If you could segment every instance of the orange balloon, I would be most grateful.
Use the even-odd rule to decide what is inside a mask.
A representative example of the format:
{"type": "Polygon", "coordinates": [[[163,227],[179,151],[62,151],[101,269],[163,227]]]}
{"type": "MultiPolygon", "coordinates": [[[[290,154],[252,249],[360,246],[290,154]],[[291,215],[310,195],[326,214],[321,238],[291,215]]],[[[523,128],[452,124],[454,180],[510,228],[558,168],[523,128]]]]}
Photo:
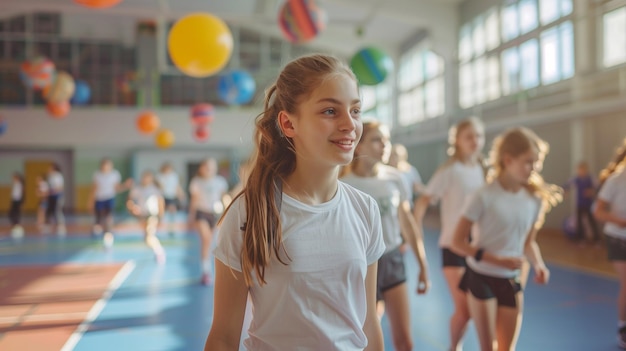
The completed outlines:
{"type": "Polygon", "coordinates": [[[57,119],[61,119],[65,117],[69,112],[71,108],[69,101],[63,101],[59,102],[51,102],[47,103],[46,108],[48,112],[53,118],[57,119]]]}
{"type": "Polygon", "coordinates": [[[158,129],[160,125],[160,121],[158,117],[153,112],[148,111],[141,113],[138,117],[136,121],[137,128],[141,133],[145,134],[149,134],[154,132],[158,129]]]}
{"type": "Polygon", "coordinates": [[[157,133],[155,137],[155,143],[157,147],[164,149],[171,147],[174,143],[175,139],[174,133],[167,129],[162,129],[157,132],[157,133]]]}
{"type": "Polygon", "coordinates": [[[111,7],[116,5],[122,1],[123,0],[74,0],[75,3],[91,8],[94,8],[99,9],[111,7]]]}

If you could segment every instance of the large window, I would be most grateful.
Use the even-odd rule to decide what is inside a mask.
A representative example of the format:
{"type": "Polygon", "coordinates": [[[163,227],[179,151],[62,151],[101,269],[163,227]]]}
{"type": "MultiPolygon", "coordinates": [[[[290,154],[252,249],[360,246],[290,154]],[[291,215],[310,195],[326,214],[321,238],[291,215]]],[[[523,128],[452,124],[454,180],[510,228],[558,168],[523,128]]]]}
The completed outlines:
{"type": "Polygon", "coordinates": [[[626,62],[626,7],[622,7],[606,13],[603,17],[603,63],[604,67],[611,67],[626,62]]]}
{"type": "Polygon", "coordinates": [[[361,91],[361,102],[362,118],[367,119],[375,119],[391,127],[393,127],[391,97],[391,85],[392,87],[391,79],[387,78],[385,81],[375,86],[364,86],[360,87],[361,91]]]}
{"type": "Polygon", "coordinates": [[[445,110],[445,93],[444,73],[445,69],[443,59],[432,51],[416,49],[408,52],[403,56],[401,60],[398,78],[399,95],[398,102],[398,121],[400,125],[407,125],[415,123],[425,119],[439,116],[444,114],[445,110]]]}

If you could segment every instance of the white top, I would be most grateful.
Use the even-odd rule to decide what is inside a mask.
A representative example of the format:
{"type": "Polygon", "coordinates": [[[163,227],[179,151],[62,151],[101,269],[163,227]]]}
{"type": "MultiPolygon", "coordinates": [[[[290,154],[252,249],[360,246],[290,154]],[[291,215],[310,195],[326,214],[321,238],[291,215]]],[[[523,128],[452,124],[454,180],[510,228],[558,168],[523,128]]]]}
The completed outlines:
{"type": "Polygon", "coordinates": [[[360,177],[352,173],[341,179],[343,181],[372,196],[376,201],[378,205],[382,222],[383,236],[386,247],[386,253],[398,247],[402,244],[402,238],[398,210],[401,203],[409,198],[403,178],[400,171],[392,167],[384,165],[379,165],[377,177],[360,177]]]}
{"type": "Polygon", "coordinates": [[[156,179],[159,184],[161,188],[162,194],[164,198],[171,199],[176,198],[178,194],[177,192],[179,185],[179,178],[176,172],[171,171],[166,173],[157,173],[156,179]]]}
{"type": "Polygon", "coordinates": [[[220,214],[222,213],[224,209],[222,201],[222,197],[228,190],[228,184],[225,178],[219,175],[209,178],[203,178],[196,176],[192,179],[189,185],[189,190],[191,194],[196,196],[197,201],[196,205],[196,209],[202,212],[220,214]]]}
{"type": "Polygon", "coordinates": [[[63,193],[64,185],[64,178],[63,176],[60,172],[54,171],[48,175],[47,180],[49,184],[49,191],[50,191],[49,195],[59,195],[63,193]]]}
{"type": "MultiPolygon", "coordinates": [[[[367,345],[367,338],[363,331],[367,310],[365,280],[368,266],[378,261],[384,250],[377,205],[371,197],[339,181],[338,191],[332,200],[320,205],[307,205],[283,194],[280,216],[283,233],[283,245],[291,261],[281,256],[288,265],[283,265],[274,257],[265,271],[266,285],[260,286],[255,283],[250,287],[253,314],[248,333],[248,337],[244,342],[246,349],[258,351],[307,350],[342,351],[363,350],[367,345]]],[[[229,267],[241,272],[242,227],[246,220],[244,196],[240,196],[225,215],[220,231],[215,257],[229,267]]]]}
{"type": "Polygon", "coordinates": [[[421,176],[415,166],[410,166],[409,170],[404,171],[400,171],[403,178],[407,187],[407,194],[410,194],[409,198],[410,200],[415,192],[415,184],[422,184],[422,180],[421,176]]]}
{"type": "Polygon", "coordinates": [[[11,199],[14,201],[19,201],[23,200],[23,187],[22,183],[14,181],[12,184],[11,195],[11,199]]]}
{"type": "Polygon", "coordinates": [[[37,186],[38,186],[38,190],[41,195],[42,193],[44,197],[48,195],[47,194],[49,190],[49,186],[47,181],[43,180],[39,182],[37,186]]]}
{"type": "Polygon", "coordinates": [[[144,186],[140,185],[132,188],[129,194],[129,198],[139,206],[141,210],[141,215],[158,215],[159,211],[159,201],[161,197],[161,192],[159,188],[155,185],[150,185],[144,186]]]}
{"type": "MultiPolygon", "coordinates": [[[[624,171],[613,174],[606,180],[599,192],[598,198],[606,202],[610,205],[610,212],[616,216],[626,219],[626,172],[624,171]]],[[[620,227],[614,223],[606,222],[604,228],[605,233],[610,236],[622,239],[626,239],[626,228],[620,227]]]]}
{"type": "Polygon", "coordinates": [[[441,233],[439,241],[440,247],[450,247],[453,239],[457,224],[461,216],[463,207],[468,197],[475,191],[485,184],[485,178],[483,169],[480,164],[469,165],[456,161],[448,165],[440,168],[431,178],[424,192],[424,194],[430,197],[435,201],[441,200],[441,233]]]}
{"type": "MultiPolygon", "coordinates": [[[[463,211],[463,216],[476,224],[472,239],[472,245],[483,249],[490,254],[507,257],[523,257],[526,239],[538,218],[541,207],[541,199],[530,193],[524,188],[515,193],[504,190],[498,181],[494,181],[475,192],[470,198],[463,211]]],[[[467,256],[467,263],[473,270],[479,273],[495,277],[512,278],[518,275],[519,271],[488,263],[482,260],[478,262],[472,257],[467,256]]]]}
{"type": "Polygon", "coordinates": [[[93,181],[96,185],[95,198],[96,201],[103,201],[112,199],[117,195],[116,187],[121,181],[121,174],[116,170],[114,169],[109,172],[104,173],[100,171],[95,172],[93,176],[93,181]]]}

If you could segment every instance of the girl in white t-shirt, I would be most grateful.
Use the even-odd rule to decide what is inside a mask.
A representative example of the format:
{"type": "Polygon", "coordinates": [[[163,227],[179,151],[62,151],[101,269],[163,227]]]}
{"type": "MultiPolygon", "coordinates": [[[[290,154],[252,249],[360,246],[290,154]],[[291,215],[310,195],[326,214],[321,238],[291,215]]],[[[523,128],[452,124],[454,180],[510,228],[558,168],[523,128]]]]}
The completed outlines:
{"type": "Polygon", "coordinates": [[[184,199],[184,192],[180,184],[179,176],[168,161],[161,166],[159,173],[156,175],[156,181],[161,190],[165,206],[165,214],[162,219],[167,223],[169,235],[173,236],[175,232],[175,218],[177,213],[181,206],[181,204],[184,199]]]}
{"type": "Polygon", "coordinates": [[[449,146],[448,150],[449,158],[433,175],[417,201],[414,211],[414,215],[419,226],[423,227],[424,216],[429,205],[436,201],[440,201],[440,211],[441,231],[439,242],[442,254],[442,263],[443,271],[455,308],[449,322],[450,350],[456,351],[462,349],[462,340],[470,318],[466,295],[459,287],[459,283],[465,271],[465,258],[456,254],[450,249],[456,225],[461,216],[462,208],[468,196],[485,184],[485,170],[481,153],[484,145],[484,127],[481,121],[476,118],[469,118],[461,121],[449,129],[448,138],[449,146]]]}
{"type": "Polygon", "coordinates": [[[245,349],[258,351],[277,350],[323,350],[328,351],[383,350],[382,334],[375,311],[376,263],[384,249],[377,205],[371,197],[337,180],[340,166],[350,162],[362,131],[358,85],[353,73],[347,65],[334,57],[322,55],[310,55],[294,60],[285,66],[274,85],[267,90],[263,113],[257,117],[255,135],[256,147],[248,179],[241,194],[231,203],[222,220],[217,248],[213,323],[204,349],[212,351],[233,350],[238,349],[248,294],[253,311],[248,336],[244,341],[245,349]]]}
{"type": "Polygon", "coordinates": [[[144,231],[144,239],[149,248],[151,248],[158,263],[165,263],[165,252],[156,234],[157,232],[160,217],[162,217],[164,212],[164,200],[160,190],[155,182],[154,177],[151,171],[144,171],[139,185],[132,188],[128,194],[127,207],[130,213],[139,220],[144,231]]]}
{"type": "Polygon", "coordinates": [[[9,217],[11,225],[11,233],[12,237],[19,239],[24,236],[24,230],[21,224],[21,208],[24,201],[25,184],[23,175],[18,172],[14,172],[12,176],[11,195],[11,200],[9,212],[9,217]]]}
{"type": "Polygon", "coordinates": [[[37,176],[35,180],[36,184],[36,193],[38,200],[36,219],[37,227],[40,232],[43,233],[46,231],[45,224],[45,220],[46,210],[48,203],[48,198],[49,186],[46,180],[46,174],[42,174],[37,176]]]}
{"type": "Polygon", "coordinates": [[[387,164],[399,170],[404,178],[409,196],[411,207],[412,210],[417,200],[417,195],[424,190],[424,185],[420,174],[415,166],[411,165],[408,161],[408,152],[405,146],[401,144],[392,144],[391,150],[387,164]]]}
{"type": "Polygon", "coordinates": [[[120,172],[113,168],[113,164],[110,159],[105,158],[101,161],[99,170],[93,174],[93,180],[92,191],[88,200],[88,208],[94,210],[95,214],[95,222],[93,232],[95,233],[104,232],[103,241],[105,247],[110,248],[113,244],[114,239],[112,231],[113,223],[113,213],[115,206],[115,196],[120,192],[126,191],[132,187],[133,183],[132,179],[128,179],[122,184],[120,172]]]}
{"type": "Polygon", "coordinates": [[[451,248],[458,254],[467,257],[467,267],[460,285],[467,293],[469,311],[475,325],[482,350],[514,350],[521,326],[523,298],[520,270],[525,260],[529,260],[535,272],[535,282],[545,285],[549,279],[549,269],[545,266],[536,238],[537,230],[543,222],[543,217],[548,210],[562,200],[562,188],[545,183],[539,173],[549,146],[529,129],[521,127],[508,130],[495,139],[490,155],[490,159],[493,170],[488,179],[488,184],[474,192],[467,201],[455,231],[451,248]]]}
{"type": "Polygon", "coordinates": [[[189,210],[189,222],[194,224],[199,233],[201,242],[201,268],[202,272],[201,283],[204,285],[211,285],[213,281],[211,270],[210,252],[211,242],[216,225],[223,212],[225,207],[225,203],[230,201],[227,194],[228,190],[228,184],[225,178],[217,174],[218,169],[216,160],[212,158],[208,158],[200,163],[196,176],[194,176],[189,185],[189,190],[191,199],[189,210]]]}
{"type": "Polygon", "coordinates": [[[64,177],[60,170],[60,166],[56,163],[50,164],[47,176],[47,180],[49,188],[48,193],[48,202],[46,209],[45,217],[48,224],[54,223],[57,235],[63,236],[66,234],[65,219],[63,211],[64,199],[64,177]]]}
{"type": "Polygon", "coordinates": [[[620,347],[626,349],[626,170],[626,138],[621,146],[617,151],[614,160],[601,172],[600,177],[602,184],[597,199],[594,213],[597,218],[605,223],[604,228],[607,244],[608,259],[612,262],[620,283],[618,299],[618,342],[620,347]]]}
{"type": "Polygon", "coordinates": [[[363,123],[363,135],[356,148],[354,160],[346,170],[341,180],[374,197],[378,205],[382,222],[383,236],[386,247],[385,254],[378,260],[377,299],[380,303],[381,314],[384,307],[387,311],[394,344],[396,350],[412,350],[409,297],[406,281],[404,258],[400,248],[404,240],[415,253],[420,269],[418,280],[417,293],[422,294],[428,290],[429,286],[427,262],[422,233],[412,217],[410,206],[410,197],[401,174],[397,169],[384,164],[388,158],[391,147],[388,128],[376,121],[363,123]]]}

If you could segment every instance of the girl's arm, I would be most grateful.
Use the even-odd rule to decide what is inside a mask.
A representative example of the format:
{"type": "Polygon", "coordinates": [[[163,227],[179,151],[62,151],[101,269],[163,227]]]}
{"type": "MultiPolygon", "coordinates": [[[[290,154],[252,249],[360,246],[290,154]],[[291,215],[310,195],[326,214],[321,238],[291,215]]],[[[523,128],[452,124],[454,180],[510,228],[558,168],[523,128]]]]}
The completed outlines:
{"type": "Polygon", "coordinates": [[[473,222],[463,216],[458,223],[454,235],[451,248],[458,255],[476,257],[480,250],[483,250],[479,257],[482,261],[494,264],[511,269],[520,269],[524,260],[523,257],[502,257],[494,255],[489,252],[471,245],[469,240],[473,223],[473,222]]]}
{"type": "Polygon", "coordinates": [[[550,273],[544,262],[539,246],[536,240],[537,235],[539,226],[535,225],[531,230],[529,234],[525,243],[525,254],[527,258],[530,262],[532,266],[535,271],[535,281],[540,284],[547,284],[548,282],[550,273]]]}
{"type": "Polygon", "coordinates": [[[423,219],[431,201],[431,196],[427,195],[428,194],[423,194],[416,200],[415,205],[413,212],[413,215],[416,221],[418,226],[423,227],[423,219]]]}
{"type": "Polygon", "coordinates": [[[398,208],[401,233],[406,241],[411,247],[416,256],[420,268],[418,288],[418,294],[422,294],[428,291],[430,284],[428,277],[428,267],[424,245],[423,236],[421,227],[416,224],[410,210],[410,205],[407,199],[400,204],[399,209],[398,208]]]}
{"type": "Polygon", "coordinates": [[[244,281],[243,274],[230,268],[216,258],[215,265],[214,305],[213,320],[204,348],[205,351],[227,351],[238,350],[245,313],[248,293],[248,288],[244,281]]]}
{"type": "Polygon", "coordinates": [[[119,183],[118,183],[115,185],[115,189],[117,193],[123,192],[129,190],[133,185],[133,179],[131,178],[129,178],[121,184],[119,183]]]}
{"type": "Polygon", "coordinates": [[[97,190],[97,185],[95,181],[94,183],[93,181],[92,186],[87,199],[87,207],[86,205],[87,210],[91,212],[94,209],[95,205],[95,194],[97,190]]]}
{"type": "Polygon", "coordinates": [[[384,350],[383,336],[381,327],[378,319],[376,302],[377,280],[377,262],[369,265],[367,271],[365,282],[366,287],[367,309],[367,314],[363,330],[368,340],[368,344],[364,351],[380,351],[384,350]]]}
{"type": "Polygon", "coordinates": [[[596,204],[594,212],[594,216],[598,219],[604,222],[608,222],[613,223],[621,227],[626,227],[626,219],[617,216],[611,212],[609,208],[610,204],[602,199],[598,198],[596,204]]]}

